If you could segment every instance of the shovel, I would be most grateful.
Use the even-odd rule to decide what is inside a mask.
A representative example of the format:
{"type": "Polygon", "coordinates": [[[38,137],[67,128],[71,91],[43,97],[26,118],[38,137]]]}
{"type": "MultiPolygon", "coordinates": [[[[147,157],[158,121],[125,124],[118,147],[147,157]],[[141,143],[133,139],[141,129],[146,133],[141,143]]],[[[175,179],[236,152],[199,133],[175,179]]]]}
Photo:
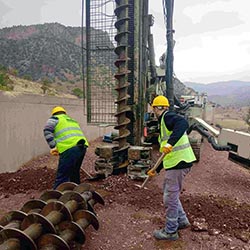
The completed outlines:
{"type": "Polygon", "coordinates": [[[93,178],[93,176],[88,173],[82,166],[81,169],[88,177],[89,178],[93,178]]]}
{"type": "MultiPolygon", "coordinates": [[[[161,156],[160,156],[155,164],[152,169],[149,170],[153,171],[157,171],[156,170],[161,163],[166,154],[164,153],[163,152],[161,156]]],[[[147,176],[142,185],[134,184],[141,189],[144,188],[144,187],[148,181],[150,177],[151,176],[147,176]]]]}
{"type": "Polygon", "coordinates": [[[93,176],[94,175],[89,174],[89,172],[87,172],[82,166],[81,169],[85,174],[88,178],[87,180],[92,181],[96,181],[102,179],[106,178],[105,177],[105,175],[103,174],[97,174],[93,176]]]}

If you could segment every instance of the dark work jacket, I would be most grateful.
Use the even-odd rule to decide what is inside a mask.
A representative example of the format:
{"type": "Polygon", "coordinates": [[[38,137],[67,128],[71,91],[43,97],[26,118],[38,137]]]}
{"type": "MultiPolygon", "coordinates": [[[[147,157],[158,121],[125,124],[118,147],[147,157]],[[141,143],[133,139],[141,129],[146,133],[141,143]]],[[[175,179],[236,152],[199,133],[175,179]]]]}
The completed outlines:
{"type": "MultiPolygon", "coordinates": [[[[167,143],[168,143],[173,146],[177,143],[177,142],[182,136],[186,131],[188,129],[189,125],[186,119],[180,115],[173,111],[166,111],[162,113],[158,120],[159,124],[161,124],[161,120],[163,115],[165,114],[164,119],[165,124],[167,128],[169,131],[173,131],[167,143]]],[[[183,161],[181,161],[174,167],[170,169],[165,170],[168,171],[175,169],[182,169],[192,167],[192,163],[188,163],[183,161]]],[[[159,173],[160,171],[163,167],[163,163],[162,162],[156,171],[159,173]]]]}

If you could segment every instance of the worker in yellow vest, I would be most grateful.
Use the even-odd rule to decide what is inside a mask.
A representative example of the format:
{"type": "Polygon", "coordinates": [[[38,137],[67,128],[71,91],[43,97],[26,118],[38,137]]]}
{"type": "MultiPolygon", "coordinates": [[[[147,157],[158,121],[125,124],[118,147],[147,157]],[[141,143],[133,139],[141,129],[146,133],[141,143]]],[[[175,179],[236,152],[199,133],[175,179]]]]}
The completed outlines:
{"type": "Polygon", "coordinates": [[[87,139],[83,133],[77,121],[68,116],[65,109],[61,105],[53,108],[51,112],[51,117],[47,121],[43,131],[44,131],[44,136],[50,148],[50,153],[53,155],[59,155],[59,159],[57,171],[55,180],[53,188],[56,189],[57,186],[64,182],[73,182],[80,185],[80,170],[88,145],[89,145],[87,139]]]}
{"type": "Polygon", "coordinates": [[[179,237],[178,230],[186,228],[191,225],[183,208],[179,197],[182,187],[183,180],[187,173],[191,170],[192,164],[196,159],[190,144],[186,131],[189,125],[185,118],[173,111],[169,111],[169,100],[164,96],[161,95],[154,98],[152,105],[153,110],[158,119],[160,127],[160,134],[158,139],[160,146],[160,152],[165,153],[166,155],[163,160],[163,162],[156,171],[149,170],[147,174],[150,176],[155,176],[157,171],[159,173],[162,168],[165,169],[165,175],[163,187],[163,199],[166,210],[166,220],[165,227],[159,230],[155,230],[153,234],[156,239],[163,240],[177,240],[179,237]]]}

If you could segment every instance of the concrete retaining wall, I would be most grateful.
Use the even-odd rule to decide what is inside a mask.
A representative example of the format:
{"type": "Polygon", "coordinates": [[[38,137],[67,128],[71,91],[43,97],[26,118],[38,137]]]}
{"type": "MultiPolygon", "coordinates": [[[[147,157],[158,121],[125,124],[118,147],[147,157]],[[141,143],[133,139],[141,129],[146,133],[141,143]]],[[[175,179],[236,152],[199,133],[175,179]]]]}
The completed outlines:
{"type": "Polygon", "coordinates": [[[84,114],[84,105],[82,100],[76,99],[62,98],[26,94],[24,95],[12,96],[6,92],[0,91],[0,173],[5,172],[12,172],[16,170],[25,163],[35,157],[49,152],[49,148],[43,136],[43,128],[47,120],[50,116],[51,109],[55,106],[60,105],[64,107],[69,115],[80,123],[81,127],[89,141],[93,140],[113,130],[113,126],[107,126],[103,124],[95,126],[91,126],[87,125],[87,121],[86,114],[84,114]]]}

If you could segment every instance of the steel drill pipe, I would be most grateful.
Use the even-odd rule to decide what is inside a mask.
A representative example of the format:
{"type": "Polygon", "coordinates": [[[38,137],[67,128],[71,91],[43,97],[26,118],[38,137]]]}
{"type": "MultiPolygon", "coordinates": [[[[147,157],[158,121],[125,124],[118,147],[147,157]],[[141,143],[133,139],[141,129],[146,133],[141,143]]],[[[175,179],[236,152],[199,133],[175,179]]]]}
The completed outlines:
{"type": "Polygon", "coordinates": [[[40,213],[42,209],[42,208],[48,203],[42,200],[36,199],[32,200],[30,200],[23,205],[21,209],[21,211],[25,212],[26,213],[31,213],[33,212],[40,213]]]}
{"type": "Polygon", "coordinates": [[[58,199],[63,202],[69,209],[72,213],[75,212],[71,209],[81,206],[83,209],[76,212],[74,216],[76,217],[76,223],[72,222],[64,222],[59,224],[58,227],[59,233],[58,233],[62,240],[60,241],[56,235],[50,234],[45,235],[41,237],[38,244],[40,249],[57,249],[67,248],[67,244],[73,240],[79,244],[83,244],[85,240],[84,230],[88,225],[92,224],[96,231],[99,227],[99,223],[97,219],[94,214],[85,210],[87,201],[89,206],[93,209],[93,206],[97,203],[104,205],[104,201],[102,197],[92,189],[94,188],[89,184],[84,183],[77,186],[65,183],[59,187],[59,190],[63,192],[67,190],[67,192],[62,196],[58,199]],[[73,189],[73,191],[68,191],[68,189],[73,189]],[[78,223],[81,223],[81,227],[79,227],[78,223]]]}
{"type": "MultiPolygon", "coordinates": [[[[48,199],[49,204],[42,200],[37,200],[29,201],[21,208],[30,214],[21,213],[26,215],[21,224],[21,230],[14,228],[4,228],[0,233],[0,250],[32,250],[37,248],[35,241],[44,234],[56,234],[55,226],[62,223],[63,220],[68,221],[72,221],[72,214],[78,209],[82,209],[78,211],[84,211],[87,207],[87,201],[91,201],[91,204],[95,204],[98,202],[105,204],[102,198],[99,194],[93,196],[93,188],[89,185],[79,185],[79,189],[82,193],[71,191],[76,188],[78,185],[74,183],[64,183],[58,187],[60,191],[52,192],[47,191],[41,196],[44,200],[48,199]],[[60,197],[60,202],[55,200],[60,197]],[[87,190],[88,194],[83,193],[87,190]],[[39,210],[40,214],[35,212],[39,210]]],[[[80,243],[85,241],[85,235],[82,234],[78,226],[65,223],[61,225],[69,225],[70,229],[68,234],[66,230],[61,231],[61,235],[68,241],[74,238],[76,240],[80,243]],[[75,237],[80,234],[79,238],[75,237]],[[76,232],[72,231],[74,228],[76,232]]],[[[69,249],[67,243],[59,237],[55,235],[52,239],[57,239],[58,244],[56,245],[61,247],[55,249],[69,249]]],[[[9,217],[3,218],[3,223],[6,227],[12,221],[9,217]]],[[[85,218],[85,223],[84,230],[87,225],[94,223],[94,227],[96,228],[96,220],[92,219],[88,224],[85,218]]],[[[14,227],[20,227],[20,223],[16,224],[13,222],[14,227]]],[[[99,224],[97,220],[98,228],[99,224]]],[[[58,227],[62,228],[63,226],[58,227]]]]}
{"type": "MultiPolygon", "coordinates": [[[[73,200],[77,200],[79,204],[80,203],[84,203],[82,205],[82,209],[87,209],[94,213],[94,205],[98,203],[102,205],[106,204],[105,203],[101,195],[95,191],[92,185],[88,183],[82,183],[78,185],[74,183],[69,182],[63,183],[57,187],[58,191],[65,193],[63,196],[58,199],[64,203],[68,201],[70,196],[73,195],[74,199],[73,198],[69,199],[73,202],[73,200]],[[83,200],[74,193],[70,193],[72,192],[76,192],[80,194],[83,199],[83,200]],[[86,204],[88,205],[86,207],[85,203],[86,204]]],[[[73,210],[72,213],[74,212],[73,210]]]]}
{"type": "Polygon", "coordinates": [[[21,249],[30,250],[37,249],[32,237],[39,236],[42,232],[41,225],[46,226],[44,227],[49,228],[49,232],[56,232],[52,224],[41,217],[38,213],[40,213],[42,209],[47,203],[41,200],[36,200],[31,200],[25,203],[21,209],[21,211],[11,211],[5,216],[1,218],[0,222],[2,226],[2,230],[0,234],[0,249],[8,250],[13,249],[17,250],[21,249]],[[30,228],[23,232],[23,231],[19,230],[24,220],[28,216],[27,213],[31,214],[28,219],[34,222],[34,226],[30,228]],[[35,234],[32,234],[32,230],[35,230],[35,234]],[[36,222],[38,221],[43,223],[41,224],[36,222]]]}
{"type": "Polygon", "coordinates": [[[74,241],[78,244],[82,245],[85,241],[85,235],[84,231],[77,223],[70,221],[71,222],[67,221],[60,223],[58,227],[59,235],[50,234],[46,234],[42,236],[41,237],[38,241],[38,249],[41,250],[53,250],[70,249],[69,244],[74,241]]]}
{"type": "Polygon", "coordinates": [[[64,193],[70,191],[72,191],[76,186],[77,188],[78,184],[71,182],[67,182],[60,184],[56,189],[56,190],[61,192],[64,193]]]}
{"type": "Polygon", "coordinates": [[[99,228],[99,223],[97,218],[95,214],[87,210],[79,210],[74,213],[73,218],[76,223],[81,226],[81,227],[84,231],[89,225],[92,225],[95,230],[98,230],[99,228]]]}
{"type": "Polygon", "coordinates": [[[62,202],[51,202],[44,207],[41,212],[46,215],[46,217],[41,214],[35,213],[34,212],[27,215],[24,219],[21,224],[21,230],[12,228],[3,229],[0,233],[0,250],[8,250],[12,249],[21,250],[32,250],[37,249],[35,242],[42,234],[47,233],[56,233],[56,229],[55,229],[54,225],[56,225],[60,222],[65,218],[65,220],[72,220],[72,215],[64,205],[62,202]]]}
{"type": "Polygon", "coordinates": [[[3,229],[0,233],[0,249],[8,250],[12,249],[21,250],[32,250],[37,249],[35,242],[42,234],[47,233],[56,233],[55,225],[59,224],[63,220],[72,220],[72,216],[71,214],[62,202],[56,201],[58,202],[50,202],[42,209],[41,214],[35,213],[34,212],[27,215],[24,219],[21,224],[21,230],[15,229],[14,228],[8,229],[3,229]]]}
{"type": "Polygon", "coordinates": [[[37,250],[37,247],[34,241],[36,239],[43,233],[48,232],[55,232],[53,225],[41,216],[38,214],[33,213],[28,215],[27,216],[23,221],[22,223],[28,218],[29,221],[32,221],[32,226],[28,227],[27,229],[23,231],[18,229],[12,228],[3,229],[0,233],[0,250],[33,250],[37,250]]]}
{"type": "Polygon", "coordinates": [[[104,201],[100,195],[94,191],[92,185],[84,183],[79,185],[78,186],[70,183],[64,183],[57,188],[62,192],[65,192],[63,196],[61,196],[59,200],[63,202],[68,207],[69,211],[74,212],[72,209],[80,206],[84,209],[76,211],[75,215],[76,219],[76,222],[68,222],[70,221],[60,223],[57,227],[59,231],[59,236],[52,234],[48,234],[44,235],[39,239],[38,244],[39,249],[46,249],[55,250],[68,249],[68,242],[74,241],[82,245],[85,241],[85,235],[84,230],[88,225],[92,224],[96,231],[99,227],[99,223],[97,219],[94,214],[86,210],[87,208],[86,202],[90,202],[92,208],[97,202],[104,205],[104,201]],[[70,188],[73,191],[69,191],[70,188]],[[81,227],[77,224],[79,223],[81,227]]]}
{"type": "Polygon", "coordinates": [[[12,228],[20,229],[21,225],[21,224],[23,220],[27,215],[25,212],[19,211],[10,211],[0,219],[0,223],[1,229],[12,228]]]}
{"type": "Polygon", "coordinates": [[[69,243],[74,241],[75,242],[79,244],[83,244],[85,241],[85,230],[89,225],[93,226],[95,230],[99,230],[99,223],[97,218],[92,212],[85,210],[78,210],[74,215],[74,222],[70,221],[72,222],[67,221],[63,222],[58,225],[59,237],[57,235],[51,234],[46,234],[40,237],[38,241],[38,249],[41,250],[66,250],[70,249],[69,247],[69,243]]]}
{"type": "Polygon", "coordinates": [[[46,190],[40,197],[40,199],[48,203],[52,201],[54,201],[59,200],[59,199],[62,195],[63,193],[57,190],[46,190]]]}
{"type": "Polygon", "coordinates": [[[84,199],[87,203],[88,207],[88,210],[94,213],[95,213],[94,209],[94,205],[98,203],[102,205],[106,204],[105,203],[104,200],[100,194],[98,192],[94,191],[92,185],[85,183],[83,183],[74,188],[74,191],[79,192],[84,199]]]}

